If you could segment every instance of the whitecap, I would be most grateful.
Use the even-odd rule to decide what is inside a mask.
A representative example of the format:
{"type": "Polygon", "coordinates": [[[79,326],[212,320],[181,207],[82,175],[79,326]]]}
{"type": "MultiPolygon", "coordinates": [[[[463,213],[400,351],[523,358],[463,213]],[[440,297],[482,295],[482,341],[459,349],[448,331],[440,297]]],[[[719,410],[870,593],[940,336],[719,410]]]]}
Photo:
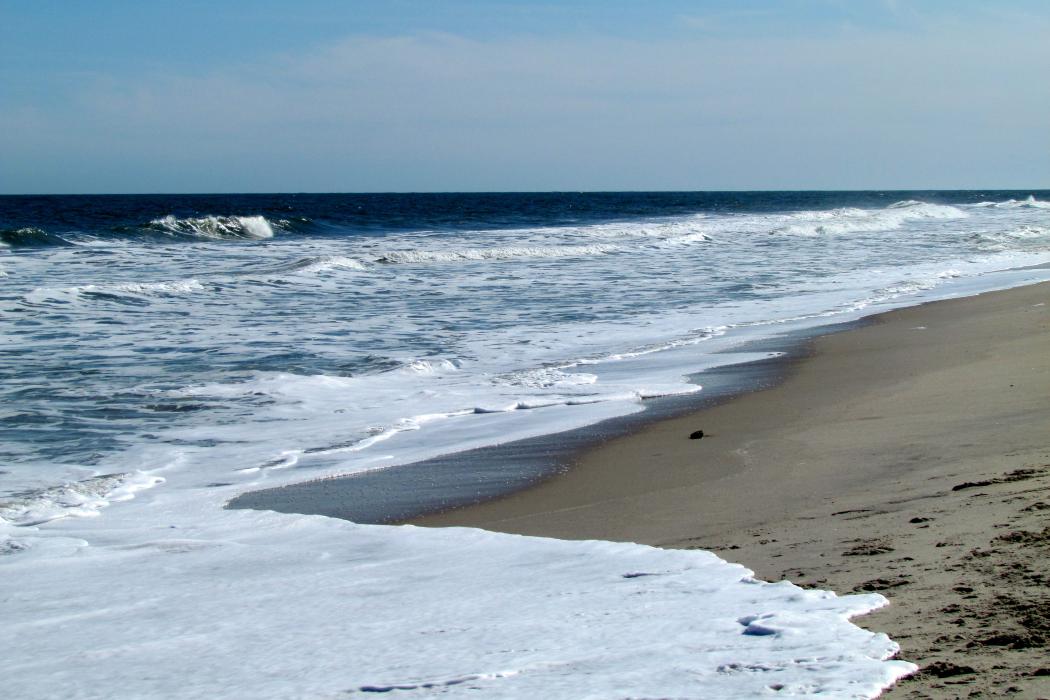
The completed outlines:
{"type": "Polygon", "coordinates": [[[899,229],[908,221],[919,219],[960,219],[969,216],[966,212],[954,206],[933,204],[912,200],[905,200],[889,205],[886,209],[874,210],[849,207],[823,211],[809,211],[799,212],[788,216],[789,223],[775,230],[776,233],[809,236],[846,234],[857,232],[872,232],[889,231],[899,229]]]}
{"type": "Polygon", "coordinates": [[[171,234],[191,236],[208,239],[264,239],[273,238],[274,232],[270,222],[264,216],[214,216],[179,218],[170,215],[150,221],[152,227],[171,234]]]}
{"type": "Polygon", "coordinates": [[[1012,209],[1021,208],[1050,209],[1050,202],[1042,200],[1038,200],[1032,195],[1031,195],[1024,200],[1011,199],[999,202],[992,203],[990,206],[997,208],[1012,209]]]}
{"type": "Polygon", "coordinates": [[[131,283],[114,285],[109,287],[102,287],[91,285],[80,287],[80,291],[94,291],[98,290],[113,291],[146,296],[190,293],[199,291],[203,291],[207,288],[197,279],[188,279],[179,281],[144,283],[131,283]]]}
{"type": "Polygon", "coordinates": [[[147,303],[145,298],[175,296],[208,290],[206,286],[197,279],[142,283],[103,284],[91,284],[60,288],[36,288],[22,297],[29,303],[71,303],[80,298],[108,300],[117,302],[134,303],[147,303]]]}
{"type": "Polygon", "coordinates": [[[1050,245],[1050,228],[1032,225],[1022,225],[1013,229],[1002,231],[988,231],[971,234],[969,239],[975,242],[981,250],[1001,251],[1013,248],[1038,248],[1042,244],[1050,245]]]}
{"type": "Polygon", "coordinates": [[[344,256],[330,255],[311,257],[302,259],[290,265],[287,269],[291,271],[305,273],[314,273],[335,270],[357,270],[362,271],[368,268],[358,259],[344,256]]]}
{"type": "Polygon", "coordinates": [[[458,361],[443,359],[416,359],[406,364],[402,369],[407,372],[417,374],[435,374],[450,371],[455,371],[459,369],[460,365],[458,361]]]}

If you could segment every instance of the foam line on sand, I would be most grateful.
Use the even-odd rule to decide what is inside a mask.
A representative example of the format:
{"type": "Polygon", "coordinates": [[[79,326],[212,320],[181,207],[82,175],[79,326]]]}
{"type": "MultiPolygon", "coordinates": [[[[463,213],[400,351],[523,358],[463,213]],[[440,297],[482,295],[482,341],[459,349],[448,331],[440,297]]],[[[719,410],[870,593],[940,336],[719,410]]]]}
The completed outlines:
{"type": "Polygon", "coordinates": [[[901,657],[919,663],[925,670],[890,691],[887,697],[967,697],[978,691],[987,697],[1009,691],[1012,697],[1050,697],[1050,666],[1044,652],[1050,637],[1050,565],[1046,556],[1050,532],[1050,283],[900,309],[874,317],[870,325],[813,339],[811,353],[792,364],[783,383],[686,416],[655,423],[584,453],[573,469],[531,489],[492,502],[416,520],[423,525],[468,525],[509,532],[573,539],[626,540],[668,547],[709,549],[755,570],[758,576],[840,591],[879,591],[892,603],[859,623],[901,642],[901,657]],[[698,428],[706,433],[702,440],[687,439],[698,428]]]}

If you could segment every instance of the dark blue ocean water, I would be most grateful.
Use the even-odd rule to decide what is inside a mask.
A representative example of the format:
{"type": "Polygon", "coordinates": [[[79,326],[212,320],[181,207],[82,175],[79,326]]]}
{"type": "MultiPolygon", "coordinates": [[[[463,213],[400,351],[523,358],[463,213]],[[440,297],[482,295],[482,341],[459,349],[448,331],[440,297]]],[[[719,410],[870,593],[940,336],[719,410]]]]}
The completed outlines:
{"type": "Polygon", "coordinates": [[[86,236],[156,238],[162,241],[176,234],[150,222],[166,216],[188,218],[249,212],[273,220],[287,220],[286,229],[300,235],[348,236],[425,230],[454,232],[525,227],[560,226],[707,213],[765,213],[857,207],[876,208],[909,199],[933,203],[958,204],[1028,198],[1049,199],[1050,191],[1015,191],[699,192],[336,194],[131,195],[0,196],[0,240],[9,245],[40,245],[65,239],[76,241],[86,236]],[[35,237],[18,231],[29,227],[46,233],[35,237]]]}

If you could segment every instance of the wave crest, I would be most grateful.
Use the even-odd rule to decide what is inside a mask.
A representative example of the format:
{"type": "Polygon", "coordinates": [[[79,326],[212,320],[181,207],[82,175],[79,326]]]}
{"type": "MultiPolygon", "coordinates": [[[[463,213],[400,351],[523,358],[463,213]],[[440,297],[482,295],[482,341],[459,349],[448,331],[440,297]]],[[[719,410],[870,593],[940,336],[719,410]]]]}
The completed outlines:
{"type": "Polygon", "coordinates": [[[904,200],[892,204],[884,209],[874,210],[855,208],[843,208],[824,211],[807,211],[790,215],[788,219],[798,221],[776,229],[776,233],[811,236],[843,234],[857,232],[874,232],[895,230],[901,228],[907,221],[919,219],[960,219],[969,216],[966,212],[954,206],[928,203],[915,200],[904,200]]]}
{"type": "Polygon", "coordinates": [[[1008,209],[1023,208],[1050,209],[1050,202],[1042,200],[1038,200],[1031,194],[1028,198],[1021,200],[1011,199],[999,202],[988,201],[984,201],[973,204],[972,207],[989,208],[997,208],[1008,209]]]}
{"type": "Polygon", "coordinates": [[[984,250],[1000,251],[1012,248],[1041,248],[1050,243],[1050,228],[1031,225],[1023,225],[1011,230],[995,232],[981,232],[972,234],[969,238],[984,250]]]}
{"type": "Polygon", "coordinates": [[[150,222],[150,228],[170,234],[208,239],[268,239],[274,237],[273,226],[264,216],[214,216],[179,218],[169,215],[150,222]]]}
{"type": "Polygon", "coordinates": [[[365,265],[359,260],[350,257],[330,255],[304,258],[289,265],[286,270],[290,272],[297,272],[310,273],[341,269],[358,270],[366,270],[365,265]]]}
{"type": "Polygon", "coordinates": [[[73,245],[70,241],[59,235],[51,233],[39,228],[31,227],[23,227],[25,228],[0,230],[0,245],[7,247],[42,247],[65,246],[73,245]]]}

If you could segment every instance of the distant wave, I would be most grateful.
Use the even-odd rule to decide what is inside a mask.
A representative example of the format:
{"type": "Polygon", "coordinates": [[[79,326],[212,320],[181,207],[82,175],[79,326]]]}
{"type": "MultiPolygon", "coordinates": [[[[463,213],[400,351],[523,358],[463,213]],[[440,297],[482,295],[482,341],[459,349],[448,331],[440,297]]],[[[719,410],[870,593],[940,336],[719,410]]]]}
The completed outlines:
{"type": "Polygon", "coordinates": [[[25,300],[32,303],[71,303],[78,297],[89,299],[129,304],[148,304],[147,297],[169,297],[209,290],[206,286],[197,279],[185,279],[172,281],[137,283],[111,284],[91,284],[59,288],[38,288],[25,295],[25,300]]]}
{"type": "Polygon", "coordinates": [[[304,258],[289,265],[278,272],[284,271],[309,273],[320,272],[337,269],[362,270],[366,269],[364,263],[357,259],[343,256],[328,255],[304,258]]]}
{"type": "Polygon", "coordinates": [[[0,230],[0,245],[16,248],[21,247],[48,247],[73,245],[73,243],[62,236],[34,227],[24,227],[26,228],[0,230]]]}
{"type": "MultiPolygon", "coordinates": [[[[230,275],[226,282],[232,282],[237,279],[260,280],[283,279],[293,275],[307,275],[339,271],[366,271],[375,265],[403,265],[456,262],[493,261],[507,261],[531,258],[574,258],[605,254],[621,250],[621,246],[596,244],[583,246],[519,246],[449,250],[398,250],[355,257],[336,255],[310,256],[283,265],[245,269],[230,275]]],[[[223,285],[218,281],[208,284],[193,278],[169,281],[115,284],[90,284],[58,288],[36,288],[25,297],[27,301],[38,303],[74,301],[77,297],[98,300],[128,303],[144,303],[147,297],[166,297],[219,289],[223,285]]]]}
{"type": "Polygon", "coordinates": [[[713,221],[704,214],[694,214],[681,218],[672,218],[664,220],[628,221],[595,224],[578,227],[562,227],[528,230],[522,230],[529,233],[538,232],[561,235],[569,233],[575,236],[602,239],[647,239],[658,244],[663,243],[676,244],[712,241],[706,230],[713,221]]]}
{"type": "Polygon", "coordinates": [[[175,239],[201,241],[236,240],[263,240],[273,238],[276,230],[284,230],[303,225],[310,221],[269,220],[262,215],[246,216],[212,216],[178,218],[172,215],[154,219],[145,224],[125,225],[90,231],[71,231],[58,234],[34,227],[26,227],[15,229],[0,229],[0,247],[21,248],[31,248],[95,244],[109,240],[161,239],[166,240],[175,239]]]}
{"type": "Polygon", "coordinates": [[[1014,247],[1029,248],[1050,245],[1050,228],[1031,225],[1023,225],[1007,231],[989,232],[981,232],[970,235],[970,240],[974,241],[982,249],[998,251],[1014,247]]]}
{"type": "Polygon", "coordinates": [[[372,258],[372,262],[384,264],[412,264],[432,262],[482,261],[496,261],[526,258],[550,258],[585,257],[615,252],[621,250],[620,246],[605,244],[595,244],[580,246],[515,246],[435,251],[411,250],[391,251],[372,258]]]}
{"type": "Polygon", "coordinates": [[[171,215],[150,221],[150,227],[159,231],[181,236],[188,236],[209,239],[268,239],[274,236],[273,226],[269,220],[262,216],[213,216],[182,218],[177,218],[171,215]]]}
{"type": "Polygon", "coordinates": [[[1001,208],[1006,209],[1025,208],[1050,209],[1050,202],[1038,200],[1032,195],[1023,200],[1011,199],[999,202],[988,201],[984,201],[976,203],[970,206],[984,208],[1001,208]]]}
{"type": "Polygon", "coordinates": [[[874,232],[900,229],[908,220],[925,219],[960,219],[969,216],[966,212],[954,206],[933,204],[914,200],[906,200],[892,204],[884,209],[874,210],[855,208],[843,208],[825,211],[807,211],[789,215],[789,223],[775,230],[776,233],[813,236],[843,234],[855,232],[874,232]]]}
{"type": "Polygon", "coordinates": [[[247,272],[246,276],[269,275],[280,275],[284,273],[316,273],[337,270],[348,270],[361,271],[368,270],[371,265],[406,265],[434,263],[500,261],[535,258],[571,258],[601,255],[621,250],[621,246],[596,244],[583,246],[517,246],[439,250],[397,250],[367,254],[360,257],[329,255],[303,258],[287,265],[265,270],[254,270],[247,272]]]}

